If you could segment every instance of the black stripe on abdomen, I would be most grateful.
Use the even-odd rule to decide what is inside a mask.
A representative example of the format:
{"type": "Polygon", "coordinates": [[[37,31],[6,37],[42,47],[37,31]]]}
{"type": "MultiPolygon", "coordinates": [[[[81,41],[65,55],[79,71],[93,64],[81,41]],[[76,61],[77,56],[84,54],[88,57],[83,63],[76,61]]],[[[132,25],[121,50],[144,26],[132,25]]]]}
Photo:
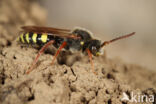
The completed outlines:
{"type": "Polygon", "coordinates": [[[41,34],[37,34],[37,44],[39,45],[43,45],[42,41],[41,40],[41,34]]]}
{"type": "Polygon", "coordinates": [[[31,31],[29,34],[29,43],[32,44],[33,44],[33,38],[32,40],[33,34],[31,31]]]}

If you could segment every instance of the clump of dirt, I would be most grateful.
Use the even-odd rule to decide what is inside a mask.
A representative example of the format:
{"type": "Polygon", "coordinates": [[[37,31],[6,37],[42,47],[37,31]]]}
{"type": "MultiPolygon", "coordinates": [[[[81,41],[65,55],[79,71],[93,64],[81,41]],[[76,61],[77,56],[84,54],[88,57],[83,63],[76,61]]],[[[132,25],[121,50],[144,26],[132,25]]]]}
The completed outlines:
{"type": "MultiPolygon", "coordinates": [[[[26,104],[24,103],[31,104],[125,104],[138,103],[122,100],[124,92],[130,99],[131,97],[131,92],[138,95],[146,95],[148,98],[150,95],[154,95],[154,101],[150,103],[156,104],[156,73],[138,65],[128,64],[118,59],[111,59],[107,58],[107,54],[100,57],[94,57],[95,70],[98,74],[96,76],[91,70],[91,66],[88,57],[79,58],[75,57],[77,61],[73,64],[69,66],[65,65],[67,64],[66,61],[63,61],[65,64],[61,65],[56,61],[54,65],[50,65],[53,57],[49,52],[45,53],[41,56],[37,65],[35,69],[30,74],[26,75],[25,73],[32,63],[33,60],[37,54],[38,50],[33,48],[22,46],[15,41],[15,34],[11,39],[7,38],[14,32],[18,32],[16,26],[25,24],[28,19],[22,20],[15,18],[23,18],[17,15],[13,19],[10,15],[6,15],[10,22],[6,23],[0,24],[1,27],[3,27],[0,35],[4,41],[9,41],[10,45],[9,46],[5,43],[0,42],[1,46],[0,59],[0,102],[3,104],[26,104]],[[8,33],[2,32],[4,30],[8,33]],[[25,22],[19,22],[23,20],[25,22]],[[6,26],[7,28],[3,28],[6,26]]],[[[25,3],[19,1],[20,2],[12,2],[8,0],[2,1],[3,5],[5,5],[3,8],[6,8],[6,4],[11,8],[13,6],[17,11],[20,6],[27,17],[28,15],[32,16],[31,21],[35,24],[42,24],[38,16],[35,18],[34,14],[30,13],[32,9],[33,5],[39,5],[35,3],[37,2],[24,1],[25,3]]],[[[36,10],[40,11],[42,9],[38,6],[36,10]]],[[[62,55],[62,59],[65,60],[66,58],[71,59],[68,57],[64,58],[62,55]]],[[[142,99],[146,104],[146,98],[142,99]]]]}

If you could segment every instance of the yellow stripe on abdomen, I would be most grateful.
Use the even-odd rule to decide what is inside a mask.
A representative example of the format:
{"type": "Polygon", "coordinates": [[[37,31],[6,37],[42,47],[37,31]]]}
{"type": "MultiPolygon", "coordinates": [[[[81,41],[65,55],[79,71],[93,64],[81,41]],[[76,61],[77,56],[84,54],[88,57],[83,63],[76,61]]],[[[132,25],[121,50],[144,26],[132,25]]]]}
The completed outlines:
{"type": "Polygon", "coordinates": [[[29,33],[24,34],[27,35],[25,37],[28,44],[29,42],[29,33]]]}
{"type": "Polygon", "coordinates": [[[41,35],[41,39],[42,43],[46,43],[47,41],[47,34],[45,33],[41,35]]]}
{"type": "Polygon", "coordinates": [[[33,43],[36,43],[37,41],[37,34],[35,32],[32,37],[33,43]]]}
{"type": "Polygon", "coordinates": [[[23,43],[25,43],[23,35],[23,32],[20,36],[22,44],[23,43]]]}

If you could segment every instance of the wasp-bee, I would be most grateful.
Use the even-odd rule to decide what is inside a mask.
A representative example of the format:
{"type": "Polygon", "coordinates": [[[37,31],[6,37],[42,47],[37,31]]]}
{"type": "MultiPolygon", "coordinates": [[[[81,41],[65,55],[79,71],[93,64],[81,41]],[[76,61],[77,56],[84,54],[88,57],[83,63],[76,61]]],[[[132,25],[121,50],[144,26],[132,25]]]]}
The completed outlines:
{"type": "Polygon", "coordinates": [[[92,55],[97,56],[99,56],[102,52],[102,48],[106,45],[120,39],[126,38],[135,34],[135,32],[125,35],[121,36],[111,40],[102,42],[101,40],[95,39],[92,36],[91,32],[90,32],[87,30],[80,28],[76,28],[72,30],[67,29],[63,29],[48,27],[29,26],[23,26],[18,39],[20,42],[28,44],[36,44],[40,46],[42,46],[42,48],[40,49],[38,54],[34,60],[31,66],[26,72],[27,74],[31,72],[36,64],[40,56],[44,51],[47,47],[53,44],[54,47],[58,48],[52,61],[52,65],[53,64],[56,58],[62,49],[69,50],[70,52],[70,50],[74,52],[73,50],[78,51],[82,51],[82,53],[88,53],[88,54],[91,64],[93,72],[95,73],[92,59],[92,55]]]}

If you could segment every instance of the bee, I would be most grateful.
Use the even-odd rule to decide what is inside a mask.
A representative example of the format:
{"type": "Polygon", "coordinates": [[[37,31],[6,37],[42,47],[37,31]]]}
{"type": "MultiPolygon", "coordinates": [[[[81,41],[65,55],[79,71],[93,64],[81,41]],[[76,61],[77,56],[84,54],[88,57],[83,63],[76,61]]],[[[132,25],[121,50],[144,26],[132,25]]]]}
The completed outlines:
{"type": "Polygon", "coordinates": [[[29,74],[34,68],[40,56],[48,46],[52,45],[58,49],[55,54],[51,64],[53,64],[56,58],[62,49],[68,50],[73,52],[77,51],[81,51],[82,53],[86,53],[88,54],[92,69],[92,70],[96,75],[96,73],[94,70],[94,65],[92,59],[92,55],[94,56],[98,56],[102,54],[102,50],[105,45],[109,44],[118,40],[126,38],[131,36],[135,34],[135,32],[115,38],[111,40],[102,42],[101,40],[95,39],[92,37],[92,33],[87,30],[80,28],[76,28],[72,30],[68,29],[62,29],[50,27],[29,26],[28,26],[25,26],[21,27],[22,31],[20,32],[20,36],[18,38],[19,42],[27,44],[36,44],[42,47],[39,51],[31,66],[30,67],[26,72],[26,74],[29,74]]]}

